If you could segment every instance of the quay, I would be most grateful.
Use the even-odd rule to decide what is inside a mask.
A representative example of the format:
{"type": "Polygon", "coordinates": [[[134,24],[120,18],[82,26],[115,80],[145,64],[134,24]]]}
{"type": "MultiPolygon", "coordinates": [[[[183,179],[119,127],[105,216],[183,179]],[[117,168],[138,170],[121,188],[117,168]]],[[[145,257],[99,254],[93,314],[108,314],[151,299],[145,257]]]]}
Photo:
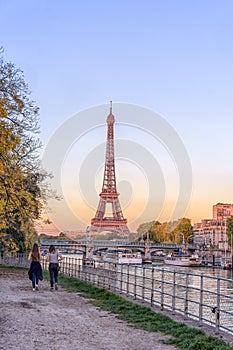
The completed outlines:
{"type": "MultiPolygon", "coordinates": [[[[142,265],[138,266],[121,265],[104,262],[98,265],[95,261],[87,260],[83,260],[81,256],[77,257],[65,256],[60,264],[62,274],[84,281],[134,300],[134,302],[142,302],[158,310],[163,313],[171,312],[172,318],[177,316],[181,317],[184,322],[195,322],[199,328],[210,327],[215,334],[223,336],[227,334],[233,339],[233,279],[205,273],[192,272],[167,268],[142,265]]],[[[26,257],[15,254],[9,256],[1,257],[0,263],[7,265],[18,266],[29,266],[26,257]]],[[[43,269],[47,271],[48,265],[44,257],[43,264],[43,269]]],[[[211,270],[205,269],[206,272],[211,270]]]]}
{"type": "Polygon", "coordinates": [[[150,332],[146,332],[140,329],[133,328],[125,322],[108,313],[107,311],[100,310],[78,294],[65,291],[61,286],[57,292],[49,292],[49,281],[43,281],[39,286],[39,292],[32,292],[30,281],[27,274],[27,270],[17,270],[0,268],[0,290],[1,312],[1,327],[0,348],[16,350],[20,349],[29,350],[35,350],[48,349],[55,350],[59,349],[80,350],[114,350],[118,349],[133,350],[139,349],[150,350],[156,349],[161,350],[175,350],[175,347],[161,343],[168,337],[160,333],[150,332]]]}

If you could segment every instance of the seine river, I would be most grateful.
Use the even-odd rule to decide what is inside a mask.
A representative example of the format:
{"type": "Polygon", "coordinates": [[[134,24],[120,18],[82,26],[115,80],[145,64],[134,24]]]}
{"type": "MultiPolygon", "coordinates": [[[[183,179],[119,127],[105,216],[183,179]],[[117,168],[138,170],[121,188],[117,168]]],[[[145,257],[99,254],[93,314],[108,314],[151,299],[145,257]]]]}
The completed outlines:
{"type": "MultiPolygon", "coordinates": [[[[182,266],[176,267],[177,266],[158,264],[158,266],[155,262],[153,265],[147,264],[143,265],[148,268],[155,267],[159,267],[171,271],[183,272],[195,274],[202,274],[206,276],[220,277],[228,279],[233,279],[233,270],[224,270],[223,268],[219,267],[180,267],[182,266]]],[[[82,262],[82,255],[76,254],[64,254],[63,257],[70,258],[80,259],[82,262]]]]}
{"type": "Polygon", "coordinates": [[[171,266],[161,265],[159,266],[170,270],[181,271],[189,273],[199,274],[203,274],[206,276],[211,276],[218,277],[218,276],[223,278],[232,279],[233,277],[233,271],[231,270],[224,270],[223,268],[215,267],[217,268],[209,267],[177,267],[171,266]]]}

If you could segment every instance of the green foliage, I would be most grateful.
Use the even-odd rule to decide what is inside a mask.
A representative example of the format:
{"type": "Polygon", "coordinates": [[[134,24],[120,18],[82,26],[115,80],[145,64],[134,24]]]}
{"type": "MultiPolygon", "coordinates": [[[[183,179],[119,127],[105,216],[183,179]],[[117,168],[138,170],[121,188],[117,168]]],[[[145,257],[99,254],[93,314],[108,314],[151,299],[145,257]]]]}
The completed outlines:
{"type": "Polygon", "coordinates": [[[70,238],[63,233],[61,232],[60,234],[55,236],[56,235],[52,235],[42,234],[44,233],[40,234],[39,238],[41,240],[39,241],[48,240],[71,240],[71,238],[70,238]]]}
{"type": "Polygon", "coordinates": [[[7,250],[14,252],[17,252],[19,249],[16,242],[13,239],[9,234],[3,231],[3,232],[0,233],[0,250],[1,252],[7,250]]]}
{"type": "MultiPolygon", "coordinates": [[[[146,232],[149,231],[149,237],[152,242],[159,243],[167,242],[168,243],[181,243],[183,239],[186,241],[188,237],[193,236],[193,228],[191,224],[191,220],[187,218],[183,218],[172,222],[168,222],[160,223],[159,221],[155,221],[141,224],[136,232],[142,232],[144,240],[146,237],[146,232]]],[[[136,240],[140,240],[140,236],[139,238],[136,240]]]]}
{"type": "Polygon", "coordinates": [[[38,114],[39,110],[34,101],[30,100],[30,93],[27,85],[24,79],[22,71],[16,68],[12,63],[4,62],[0,49],[0,238],[1,246],[6,250],[10,249],[23,251],[31,246],[35,231],[33,221],[39,218],[46,196],[46,191],[41,185],[48,175],[40,169],[37,151],[40,147],[40,143],[36,136],[39,130],[38,123],[38,114]],[[12,242],[16,243],[12,247],[12,242]]]}
{"type": "Polygon", "coordinates": [[[160,243],[165,242],[169,239],[167,239],[166,230],[166,223],[161,223],[157,221],[151,227],[149,231],[149,236],[150,240],[156,243],[160,243]]]}
{"type": "Polygon", "coordinates": [[[145,239],[146,237],[146,232],[150,230],[153,225],[155,225],[156,221],[153,221],[151,222],[140,224],[137,230],[137,236],[139,236],[135,239],[138,241],[142,238],[145,239]]]}
{"type": "Polygon", "coordinates": [[[232,238],[233,232],[233,215],[228,218],[227,219],[226,224],[227,226],[226,233],[228,237],[228,243],[230,246],[233,242],[233,236],[232,238]]]}

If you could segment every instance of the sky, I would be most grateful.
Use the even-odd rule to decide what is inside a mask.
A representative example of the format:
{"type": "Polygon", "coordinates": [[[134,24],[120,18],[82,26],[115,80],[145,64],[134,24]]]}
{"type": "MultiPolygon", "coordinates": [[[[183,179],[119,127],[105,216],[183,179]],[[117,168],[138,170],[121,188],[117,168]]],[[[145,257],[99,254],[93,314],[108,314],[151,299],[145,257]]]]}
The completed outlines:
{"type": "Polygon", "coordinates": [[[85,229],[94,215],[98,204],[103,178],[106,131],[106,119],[109,112],[109,101],[113,100],[113,113],[115,117],[115,143],[117,187],[122,208],[131,230],[135,230],[139,224],[155,219],[162,221],[179,218],[175,215],[189,217],[193,223],[212,216],[212,206],[218,202],[232,203],[233,183],[233,149],[232,144],[233,118],[233,38],[233,4],[231,0],[156,0],[82,1],[76,0],[58,1],[0,0],[0,44],[4,49],[4,58],[23,70],[34,100],[40,108],[41,138],[43,145],[40,154],[45,166],[55,175],[52,184],[63,198],[60,202],[50,201],[49,215],[59,230],[72,230],[85,229]],[[181,210],[176,212],[177,200],[181,210]]]}

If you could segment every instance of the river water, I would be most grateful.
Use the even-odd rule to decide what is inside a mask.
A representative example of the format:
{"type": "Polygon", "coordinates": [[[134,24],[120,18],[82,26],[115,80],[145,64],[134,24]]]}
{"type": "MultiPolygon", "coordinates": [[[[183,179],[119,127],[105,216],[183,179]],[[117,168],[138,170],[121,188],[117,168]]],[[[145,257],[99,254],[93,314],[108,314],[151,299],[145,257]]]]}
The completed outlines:
{"type": "MultiPolygon", "coordinates": [[[[142,265],[148,268],[154,267],[158,267],[163,268],[167,270],[195,274],[202,274],[206,276],[220,277],[223,278],[229,279],[233,279],[233,270],[224,270],[223,268],[219,267],[187,267],[167,265],[159,264],[157,266],[155,262],[153,265],[148,264],[142,265]]],[[[81,254],[64,254],[63,257],[66,258],[71,258],[83,260],[83,258],[81,254]]]]}
{"type": "Polygon", "coordinates": [[[181,271],[189,273],[199,274],[203,274],[207,276],[221,277],[223,278],[232,279],[233,275],[233,270],[224,270],[223,268],[215,267],[216,268],[210,267],[179,267],[169,266],[163,265],[164,268],[174,271],[181,271]]]}

